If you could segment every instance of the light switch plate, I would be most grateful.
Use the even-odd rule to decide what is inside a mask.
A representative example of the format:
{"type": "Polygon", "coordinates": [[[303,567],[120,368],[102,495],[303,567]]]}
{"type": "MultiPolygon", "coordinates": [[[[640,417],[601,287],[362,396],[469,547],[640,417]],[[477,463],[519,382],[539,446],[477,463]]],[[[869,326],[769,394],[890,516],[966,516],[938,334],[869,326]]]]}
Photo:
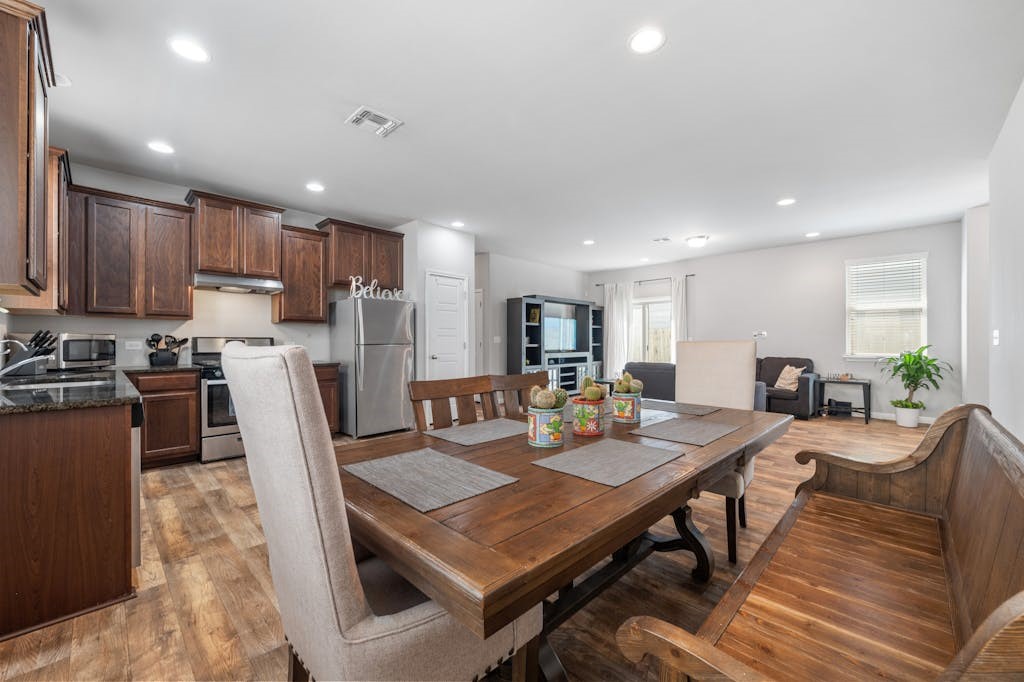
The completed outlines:
{"type": "Polygon", "coordinates": [[[999,330],[995,329],[992,333],[992,342],[993,346],[1000,346],[1000,337],[999,330]]]}
{"type": "Polygon", "coordinates": [[[142,340],[131,340],[125,342],[125,350],[142,350],[142,340]]]}
{"type": "Polygon", "coordinates": [[[493,343],[496,344],[500,344],[502,340],[501,337],[502,336],[494,336],[493,339],[493,343]]]}

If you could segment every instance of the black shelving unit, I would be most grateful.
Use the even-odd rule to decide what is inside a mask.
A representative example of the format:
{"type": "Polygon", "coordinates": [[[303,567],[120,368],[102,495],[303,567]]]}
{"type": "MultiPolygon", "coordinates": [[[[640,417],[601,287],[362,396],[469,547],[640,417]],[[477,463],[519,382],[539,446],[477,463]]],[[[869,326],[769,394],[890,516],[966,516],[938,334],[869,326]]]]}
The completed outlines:
{"type": "Polygon", "coordinates": [[[602,306],[591,306],[590,312],[591,322],[591,351],[592,359],[590,375],[596,378],[601,378],[605,376],[604,367],[604,311],[602,306]]]}
{"type": "Polygon", "coordinates": [[[597,331],[598,345],[594,347],[593,302],[538,295],[507,299],[507,373],[514,374],[548,371],[551,385],[563,388],[571,394],[578,394],[580,384],[585,376],[594,375],[594,351],[603,354],[603,331],[597,331]],[[575,332],[573,348],[545,349],[546,319],[575,320],[575,332]]]}

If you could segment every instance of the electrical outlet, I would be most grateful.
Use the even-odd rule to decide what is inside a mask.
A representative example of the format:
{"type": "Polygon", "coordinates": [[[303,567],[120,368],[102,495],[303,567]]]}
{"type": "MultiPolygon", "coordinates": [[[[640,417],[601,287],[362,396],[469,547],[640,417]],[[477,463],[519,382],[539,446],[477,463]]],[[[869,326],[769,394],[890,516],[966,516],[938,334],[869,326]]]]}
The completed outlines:
{"type": "Polygon", "coordinates": [[[132,340],[130,341],[126,341],[124,346],[126,350],[130,351],[135,350],[142,350],[142,340],[132,340]]]}

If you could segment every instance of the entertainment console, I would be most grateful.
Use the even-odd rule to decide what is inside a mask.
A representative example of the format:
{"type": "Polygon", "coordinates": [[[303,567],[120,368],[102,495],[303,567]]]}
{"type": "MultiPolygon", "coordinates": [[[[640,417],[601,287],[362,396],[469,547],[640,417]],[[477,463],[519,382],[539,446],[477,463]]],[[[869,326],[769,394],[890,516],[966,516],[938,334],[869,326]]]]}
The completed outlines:
{"type": "Polygon", "coordinates": [[[551,387],[562,387],[571,394],[578,394],[581,382],[585,376],[599,377],[603,375],[603,310],[592,302],[538,295],[507,299],[507,374],[518,374],[542,371],[549,372],[551,387]]]}

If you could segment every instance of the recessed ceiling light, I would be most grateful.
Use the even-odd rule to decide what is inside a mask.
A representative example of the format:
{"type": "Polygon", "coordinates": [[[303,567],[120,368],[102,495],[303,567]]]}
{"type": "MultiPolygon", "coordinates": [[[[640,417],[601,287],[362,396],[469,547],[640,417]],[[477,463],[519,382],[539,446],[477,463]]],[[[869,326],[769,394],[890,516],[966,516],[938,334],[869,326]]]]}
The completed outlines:
{"type": "Polygon", "coordinates": [[[590,246],[595,244],[595,241],[591,239],[587,239],[582,242],[582,244],[586,246],[590,246]]]}
{"type": "Polygon", "coordinates": [[[461,228],[465,226],[465,222],[457,220],[450,223],[451,227],[456,228],[461,228]]]}
{"type": "Polygon", "coordinates": [[[174,148],[165,142],[157,140],[155,140],[148,143],[148,148],[156,152],[163,154],[170,154],[174,153],[174,148]]]}
{"type": "Polygon", "coordinates": [[[173,51],[183,58],[196,62],[206,62],[210,61],[210,55],[204,48],[194,41],[188,38],[180,37],[169,40],[169,45],[173,51]]]}
{"type": "Polygon", "coordinates": [[[649,262],[650,259],[645,257],[640,259],[640,262],[645,262],[643,263],[649,262]]]}
{"type": "Polygon", "coordinates": [[[62,73],[55,72],[55,83],[57,87],[70,87],[72,83],[71,79],[62,73]]]}
{"type": "Polygon", "coordinates": [[[805,234],[806,239],[807,238],[815,238],[819,236],[820,236],[820,232],[810,232],[805,234]]]}
{"type": "Polygon", "coordinates": [[[305,186],[308,191],[315,192],[323,192],[325,189],[324,185],[318,182],[314,181],[309,181],[305,186]]]}
{"type": "Polygon", "coordinates": [[[796,203],[796,199],[791,197],[786,197],[780,199],[776,202],[778,206],[783,207],[790,206],[796,203]]]}
{"type": "Polygon", "coordinates": [[[664,33],[659,29],[651,27],[646,27],[639,30],[632,35],[629,40],[630,49],[639,54],[649,54],[654,52],[661,48],[664,44],[666,39],[664,33]]]}
{"type": "Polygon", "coordinates": [[[697,236],[690,237],[686,239],[687,245],[692,248],[700,248],[704,247],[707,243],[709,241],[710,237],[706,235],[699,235],[697,236]]]}
{"type": "Polygon", "coordinates": [[[653,240],[656,243],[667,243],[671,241],[669,237],[660,237],[653,240]]]}

